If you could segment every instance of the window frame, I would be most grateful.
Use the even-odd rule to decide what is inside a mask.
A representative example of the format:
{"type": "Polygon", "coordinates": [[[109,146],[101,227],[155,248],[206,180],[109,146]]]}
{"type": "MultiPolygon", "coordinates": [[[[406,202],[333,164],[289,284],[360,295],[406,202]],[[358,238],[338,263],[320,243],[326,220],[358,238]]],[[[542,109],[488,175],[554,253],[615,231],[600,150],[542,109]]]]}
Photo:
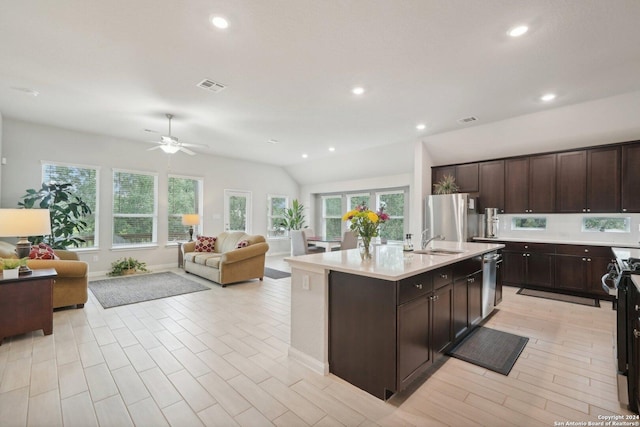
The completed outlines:
{"type": "Polygon", "coordinates": [[[267,194],[267,239],[285,239],[289,238],[289,230],[285,229],[283,234],[279,236],[275,234],[276,230],[271,228],[273,223],[272,220],[278,218],[285,219],[284,215],[274,215],[272,210],[273,206],[272,201],[274,199],[285,199],[285,209],[291,208],[290,203],[289,196],[285,195],[273,194],[267,194]],[[270,233],[274,233],[273,235],[270,233]]]}
{"type": "Polygon", "coordinates": [[[158,247],[158,178],[159,174],[157,172],[153,172],[116,168],[112,168],[112,201],[111,214],[112,218],[111,225],[111,248],[114,249],[138,248],[145,247],[158,247]],[[114,213],[115,200],[116,196],[115,185],[115,179],[116,173],[121,173],[138,175],[151,176],[154,180],[154,206],[153,213],[149,214],[118,214],[114,213]],[[115,232],[115,218],[121,218],[119,217],[140,218],[152,218],[152,235],[151,242],[118,244],[114,242],[115,232]]]}
{"type": "Polygon", "coordinates": [[[89,251],[99,249],[99,223],[100,217],[99,213],[100,189],[100,166],[72,163],[42,160],[41,163],[41,182],[45,183],[45,168],[48,166],[95,170],[95,208],[92,208],[92,213],[94,221],[94,237],[92,246],[80,247],[70,247],[69,250],[76,251],[89,251]]]}
{"type": "Polygon", "coordinates": [[[204,203],[203,199],[204,195],[204,178],[202,177],[174,174],[168,174],[167,179],[167,245],[176,245],[182,240],[171,240],[170,237],[171,233],[170,229],[169,218],[173,217],[177,217],[181,218],[183,214],[195,213],[199,215],[200,221],[199,225],[194,226],[194,235],[201,234],[204,227],[203,221],[204,217],[203,213],[204,207],[204,203]],[[169,199],[170,195],[169,191],[170,181],[172,179],[179,179],[198,181],[198,196],[197,194],[198,201],[197,212],[186,212],[182,214],[173,214],[169,213],[169,199]]]}
{"type": "MultiPolygon", "coordinates": [[[[333,194],[331,195],[321,195],[321,201],[322,223],[321,225],[322,235],[323,236],[329,237],[327,233],[327,219],[334,219],[338,218],[342,222],[342,217],[346,211],[344,210],[345,206],[344,201],[344,196],[341,194],[333,194]],[[332,215],[327,217],[326,210],[326,199],[340,199],[341,205],[341,214],[336,216],[332,215]]],[[[340,229],[340,236],[341,238],[345,229],[341,222],[340,229]]]]}

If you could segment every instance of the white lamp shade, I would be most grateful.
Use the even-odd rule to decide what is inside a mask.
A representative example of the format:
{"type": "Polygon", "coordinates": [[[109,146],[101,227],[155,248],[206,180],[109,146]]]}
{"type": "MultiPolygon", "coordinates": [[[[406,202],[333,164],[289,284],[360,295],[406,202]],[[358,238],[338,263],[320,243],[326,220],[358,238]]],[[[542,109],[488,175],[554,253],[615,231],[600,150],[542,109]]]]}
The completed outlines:
{"type": "Polygon", "coordinates": [[[48,209],[0,209],[0,237],[23,237],[30,236],[51,235],[50,213],[48,209]]]}
{"type": "Polygon", "coordinates": [[[200,222],[200,215],[198,214],[185,214],[183,215],[182,216],[182,224],[186,226],[191,226],[198,225],[200,222]]]}

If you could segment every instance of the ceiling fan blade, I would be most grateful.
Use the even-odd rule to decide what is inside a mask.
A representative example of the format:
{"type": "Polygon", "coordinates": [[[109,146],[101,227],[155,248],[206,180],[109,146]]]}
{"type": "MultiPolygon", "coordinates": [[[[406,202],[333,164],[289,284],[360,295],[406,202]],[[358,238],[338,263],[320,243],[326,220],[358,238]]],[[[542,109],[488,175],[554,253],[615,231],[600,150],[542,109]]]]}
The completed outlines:
{"type": "Polygon", "coordinates": [[[157,146],[147,149],[147,151],[155,150],[156,149],[160,149],[161,147],[161,145],[157,145],[157,146]]]}
{"type": "Polygon", "coordinates": [[[196,153],[186,148],[182,147],[180,147],[180,151],[182,151],[186,153],[187,154],[192,155],[192,156],[196,154],[196,153]]]}
{"type": "Polygon", "coordinates": [[[195,147],[206,148],[210,148],[208,147],[210,146],[201,144],[185,143],[180,143],[180,145],[187,147],[195,147]]]}

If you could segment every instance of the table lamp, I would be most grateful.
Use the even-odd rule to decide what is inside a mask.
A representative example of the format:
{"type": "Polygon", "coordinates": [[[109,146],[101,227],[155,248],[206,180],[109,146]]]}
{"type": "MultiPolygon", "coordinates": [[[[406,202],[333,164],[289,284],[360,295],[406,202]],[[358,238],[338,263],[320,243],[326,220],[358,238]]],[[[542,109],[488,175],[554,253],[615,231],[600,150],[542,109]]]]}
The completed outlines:
{"type": "Polygon", "coordinates": [[[182,215],[182,224],[186,226],[189,226],[189,242],[193,241],[193,234],[194,230],[193,226],[201,224],[200,223],[200,215],[198,214],[186,214],[182,215]]]}
{"type": "MultiPolygon", "coordinates": [[[[31,245],[27,238],[29,236],[35,236],[50,235],[51,231],[50,214],[48,209],[0,209],[0,237],[18,237],[18,241],[16,244],[16,253],[19,259],[25,258],[29,256],[31,245]]],[[[18,274],[31,274],[31,270],[26,266],[21,266],[18,274]]]]}

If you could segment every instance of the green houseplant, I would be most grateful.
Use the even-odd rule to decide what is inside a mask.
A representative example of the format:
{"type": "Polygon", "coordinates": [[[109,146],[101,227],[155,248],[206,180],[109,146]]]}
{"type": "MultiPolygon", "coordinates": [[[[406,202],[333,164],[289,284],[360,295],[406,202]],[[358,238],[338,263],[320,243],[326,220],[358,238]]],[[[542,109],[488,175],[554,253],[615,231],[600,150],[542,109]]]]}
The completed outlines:
{"type": "Polygon", "coordinates": [[[447,194],[451,194],[455,193],[459,191],[459,186],[456,184],[455,179],[452,175],[444,175],[438,183],[434,184],[434,194],[438,195],[447,194]]]}
{"type": "Polygon", "coordinates": [[[2,271],[4,279],[13,278],[18,278],[19,272],[19,268],[22,266],[26,266],[28,258],[23,258],[19,259],[15,258],[8,258],[6,259],[0,259],[0,268],[2,271]]]}
{"type": "Polygon", "coordinates": [[[281,225],[287,230],[298,230],[302,229],[305,221],[305,217],[303,212],[304,206],[295,198],[292,203],[292,207],[284,210],[284,218],[281,222],[281,225]]]}
{"type": "Polygon", "coordinates": [[[110,276],[114,276],[129,275],[134,274],[138,272],[147,272],[146,264],[145,262],[141,262],[131,257],[127,258],[119,259],[111,263],[112,270],[107,274],[110,276]]]}
{"type": "Polygon", "coordinates": [[[83,218],[92,213],[88,204],[75,194],[73,184],[52,182],[48,184],[44,183],[39,190],[33,189],[26,190],[26,195],[22,196],[22,201],[17,205],[28,209],[36,207],[50,210],[52,235],[47,236],[34,236],[29,239],[34,245],[43,242],[55,249],[65,249],[71,246],[77,247],[86,241],[76,235],[88,225],[83,218]]]}

